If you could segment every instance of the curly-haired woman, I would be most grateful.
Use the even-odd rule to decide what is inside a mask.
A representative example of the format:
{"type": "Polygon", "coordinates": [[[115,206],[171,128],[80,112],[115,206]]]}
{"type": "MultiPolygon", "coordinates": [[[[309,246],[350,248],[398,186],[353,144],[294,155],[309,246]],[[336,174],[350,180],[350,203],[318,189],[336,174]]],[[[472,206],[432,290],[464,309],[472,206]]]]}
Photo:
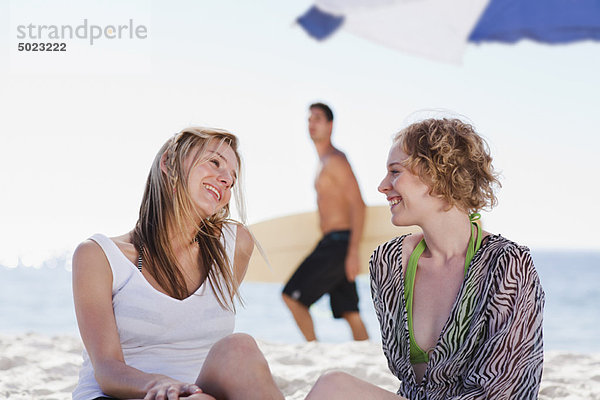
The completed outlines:
{"type": "Polygon", "coordinates": [[[387,160],[387,173],[379,188],[390,204],[392,224],[400,226],[418,225],[423,233],[398,237],[380,246],[374,251],[370,263],[371,287],[375,309],[380,323],[383,348],[390,370],[402,381],[397,395],[341,372],[328,373],[319,379],[306,399],[395,399],[402,398],[423,400],[460,399],[537,399],[542,372],[543,356],[542,323],[544,295],[528,249],[500,236],[482,230],[476,211],[496,205],[494,187],[498,184],[487,145],[471,126],[457,119],[429,119],[408,126],[396,135],[387,160]]]}

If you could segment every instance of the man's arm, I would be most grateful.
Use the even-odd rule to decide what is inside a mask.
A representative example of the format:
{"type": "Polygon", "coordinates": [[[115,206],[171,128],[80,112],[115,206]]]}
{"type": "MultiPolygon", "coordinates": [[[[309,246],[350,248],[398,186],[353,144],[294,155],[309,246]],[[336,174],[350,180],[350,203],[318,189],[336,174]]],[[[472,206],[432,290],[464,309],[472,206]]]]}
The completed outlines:
{"type": "Polygon", "coordinates": [[[349,281],[354,281],[359,272],[360,263],[359,256],[359,246],[363,232],[366,207],[361,195],[358,183],[350,165],[345,156],[339,156],[331,158],[331,169],[337,181],[339,181],[349,205],[350,211],[350,221],[351,231],[348,250],[345,262],[346,276],[349,281]]]}

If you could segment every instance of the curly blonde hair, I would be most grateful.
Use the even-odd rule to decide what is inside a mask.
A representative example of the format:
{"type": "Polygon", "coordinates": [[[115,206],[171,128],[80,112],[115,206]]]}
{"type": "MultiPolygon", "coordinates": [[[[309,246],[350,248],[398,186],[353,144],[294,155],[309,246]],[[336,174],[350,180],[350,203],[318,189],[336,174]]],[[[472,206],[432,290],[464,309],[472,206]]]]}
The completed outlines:
{"type": "Polygon", "coordinates": [[[394,139],[394,144],[399,146],[408,157],[403,165],[430,187],[430,194],[439,196],[448,202],[450,207],[454,206],[468,213],[476,212],[482,209],[490,209],[497,204],[497,199],[494,193],[494,186],[501,186],[498,175],[494,170],[488,145],[482,137],[477,134],[472,126],[458,119],[440,118],[442,119],[427,119],[410,125],[397,133],[394,139]]]}

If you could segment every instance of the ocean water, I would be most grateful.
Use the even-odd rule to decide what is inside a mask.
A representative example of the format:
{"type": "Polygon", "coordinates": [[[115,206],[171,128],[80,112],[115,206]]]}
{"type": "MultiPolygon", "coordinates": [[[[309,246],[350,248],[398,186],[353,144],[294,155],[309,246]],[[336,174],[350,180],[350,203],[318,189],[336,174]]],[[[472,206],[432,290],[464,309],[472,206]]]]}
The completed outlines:
{"type": "MultiPolygon", "coordinates": [[[[600,352],[600,253],[562,252],[533,252],[534,261],[546,294],[546,305],[544,319],[544,341],[546,350],[561,350],[579,352],[600,352]]],[[[71,274],[66,267],[68,260],[64,257],[46,262],[41,268],[24,267],[10,268],[0,266],[0,333],[13,333],[36,332],[48,334],[67,334],[78,335],[71,294],[71,274]]],[[[303,340],[291,316],[280,298],[281,284],[263,283],[243,283],[241,291],[246,306],[239,307],[236,322],[236,331],[246,332],[266,341],[282,343],[297,343],[303,340]]],[[[334,320],[331,314],[328,296],[325,296],[311,307],[318,339],[328,342],[339,342],[351,340],[350,330],[344,320],[334,320]]],[[[371,303],[368,276],[360,276],[357,282],[359,291],[361,312],[371,339],[376,341],[380,339],[377,320],[371,303]]]]}

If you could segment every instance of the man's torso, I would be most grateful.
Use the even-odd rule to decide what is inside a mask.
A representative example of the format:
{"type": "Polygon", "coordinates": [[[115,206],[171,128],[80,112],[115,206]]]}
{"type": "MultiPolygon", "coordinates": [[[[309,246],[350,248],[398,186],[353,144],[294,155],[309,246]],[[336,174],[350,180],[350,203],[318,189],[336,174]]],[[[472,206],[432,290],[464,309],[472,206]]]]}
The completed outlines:
{"type": "Polygon", "coordinates": [[[337,167],[331,162],[333,157],[337,157],[337,163],[341,162],[348,163],[343,153],[339,151],[323,158],[315,180],[315,187],[317,194],[317,203],[320,221],[320,229],[324,235],[332,231],[349,230],[351,226],[350,209],[350,205],[343,186],[334,170],[337,167]]]}

